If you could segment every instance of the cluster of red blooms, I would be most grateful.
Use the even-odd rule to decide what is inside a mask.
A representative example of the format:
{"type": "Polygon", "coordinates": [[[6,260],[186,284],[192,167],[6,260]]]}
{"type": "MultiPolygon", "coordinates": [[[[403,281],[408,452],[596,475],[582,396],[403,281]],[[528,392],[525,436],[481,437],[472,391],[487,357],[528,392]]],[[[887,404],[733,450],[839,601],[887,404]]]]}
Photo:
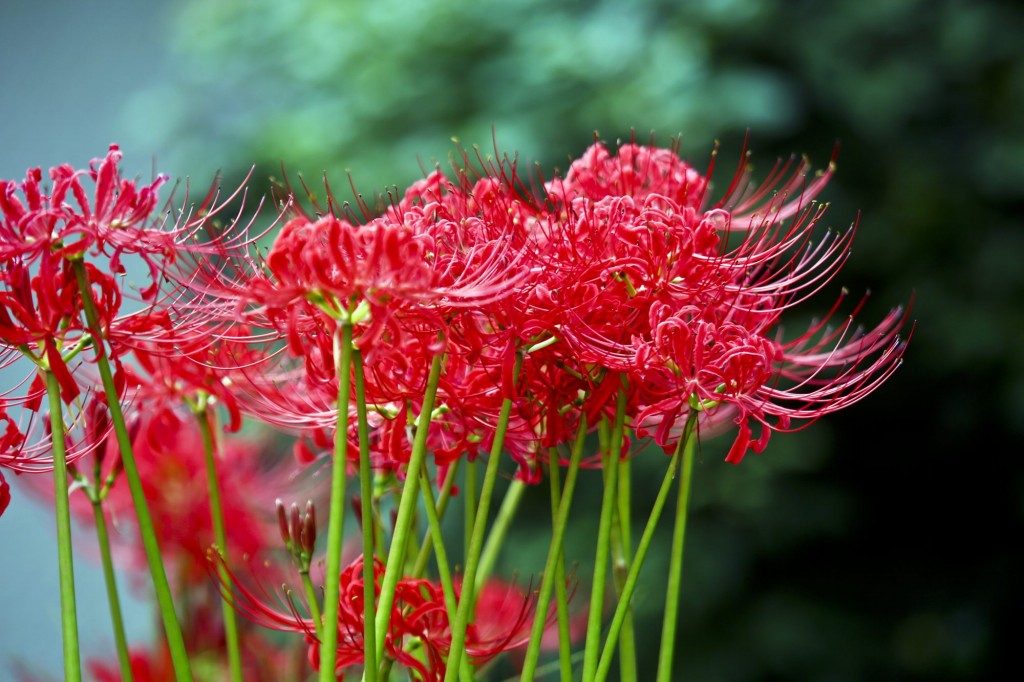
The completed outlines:
{"type": "MultiPolygon", "coordinates": [[[[503,444],[524,480],[537,481],[551,449],[569,441],[583,419],[591,429],[623,409],[626,427],[670,450],[691,414],[704,433],[734,430],[728,462],[765,448],[772,431],[787,431],[861,399],[888,377],[901,362],[904,313],[898,308],[867,332],[854,326],[852,314],[830,324],[842,300],[801,335],[781,335],[780,317],[830,282],[847,257],[854,230],[813,235],[825,208],[815,200],[833,170],[810,176],[805,161],[776,168],[760,188],[751,184],[743,167],[719,201],[709,199],[709,180],[670,150],[625,143],[614,153],[598,142],[537,197],[518,179],[513,161],[429,174],[374,216],[363,206],[364,220],[334,201],[310,214],[291,196],[283,203],[277,240],[262,256],[250,223],[222,218],[226,207],[213,194],[196,209],[172,214],[156,206],[163,176],[145,187],[119,176],[117,146],[83,173],[65,165],[51,170],[48,190],[37,168],[22,182],[0,181],[0,367],[26,356],[59,380],[72,461],[104,446],[107,436],[91,406],[99,396],[84,350],[105,339],[122,401],[152,415],[136,431],[161,463],[159,435],[174,431],[182,407],[225,405],[234,430],[243,414],[299,434],[299,461],[311,461],[333,441],[337,409],[340,329],[348,327],[363,362],[373,469],[404,476],[434,357],[444,358],[426,441],[442,476],[450,463],[491,450],[503,401],[513,404],[503,444]],[[142,260],[151,278],[136,294],[138,312],[125,314],[122,257],[142,260]],[[97,311],[96,325],[86,324],[77,265],[84,267],[97,311]],[[82,184],[86,176],[96,185],[91,198],[82,184]]],[[[386,651],[425,680],[435,680],[446,654],[447,621],[438,586],[412,578],[397,598],[386,651]],[[403,653],[406,634],[422,643],[423,657],[403,653]]],[[[52,468],[49,429],[38,415],[46,391],[40,375],[0,394],[0,471],[35,472],[52,468]]],[[[521,600],[515,616],[488,630],[478,618],[466,650],[475,664],[521,642],[527,612],[521,600]]],[[[346,595],[362,574],[351,566],[343,571],[338,671],[362,657],[362,613],[346,595]]],[[[243,610],[269,626],[311,634],[314,627],[292,611],[270,618],[252,594],[243,610]]],[[[353,406],[348,449],[354,467],[359,453],[353,406]]],[[[0,514],[9,502],[8,486],[0,474],[0,514]]]]}
{"type": "Polygon", "coordinates": [[[504,445],[526,479],[535,480],[547,448],[567,441],[582,414],[591,426],[614,413],[617,393],[627,392],[627,424],[667,448],[676,444],[689,411],[700,410],[704,427],[722,431],[734,423],[737,436],[726,460],[738,463],[749,449],[760,453],[773,430],[788,430],[863,398],[898,366],[904,344],[897,336],[905,317],[898,308],[868,332],[854,327],[852,314],[830,325],[839,304],[802,334],[783,341],[779,317],[828,283],[847,257],[854,229],[811,238],[825,207],[813,200],[833,171],[809,178],[805,162],[777,169],[761,188],[751,188],[741,170],[724,198],[709,207],[707,179],[668,150],[627,144],[613,154],[597,143],[560,178],[547,183],[543,201],[523,190],[510,163],[477,177],[462,169],[452,179],[437,171],[411,187],[379,216],[362,225],[331,206],[316,220],[292,202],[285,207],[283,229],[263,261],[240,248],[213,264],[190,262],[176,277],[201,293],[195,305],[218,301],[254,328],[275,330],[287,343],[270,368],[254,368],[233,384],[243,409],[271,423],[308,432],[314,445],[325,447],[331,440],[337,393],[334,342],[340,324],[352,324],[367,368],[366,401],[371,413],[373,466],[400,472],[409,455],[408,429],[418,413],[433,355],[443,353],[444,366],[428,440],[438,467],[489,449],[502,399],[515,400],[504,445]]]}
{"type": "MultiPolygon", "coordinates": [[[[452,638],[442,587],[431,580],[406,578],[399,581],[385,644],[386,654],[407,669],[421,682],[439,682],[443,679],[452,638]]],[[[474,666],[483,665],[501,653],[524,645],[529,636],[534,600],[513,586],[492,579],[477,595],[478,617],[468,630],[465,650],[474,666]]],[[[336,670],[340,680],[346,669],[364,664],[363,622],[364,617],[363,558],[359,557],[340,572],[340,583],[336,670]]],[[[316,623],[298,612],[290,597],[274,607],[275,597],[248,588],[234,576],[236,607],[251,620],[267,628],[304,635],[309,644],[308,655],[314,669],[319,669],[319,644],[316,637],[316,623]]],[[[384,567],[380,560],[374,560],[375,594],[380,595],[384,567]]],[[[456,582],[456,597],[461,592],[456,582]]]]}

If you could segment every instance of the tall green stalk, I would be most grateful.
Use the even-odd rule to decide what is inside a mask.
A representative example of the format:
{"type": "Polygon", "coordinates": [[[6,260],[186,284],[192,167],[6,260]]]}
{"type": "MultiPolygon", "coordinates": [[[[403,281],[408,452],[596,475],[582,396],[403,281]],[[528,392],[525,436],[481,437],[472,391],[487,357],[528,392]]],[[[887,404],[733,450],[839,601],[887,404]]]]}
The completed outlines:
{"type": "Polygon", "coordinates": [[[108,530],[102,506],[102,501],[97,497],[90,496],[90,501],[93,507],[98,543],[100,551],[108,602],[122,682],[132,682],[133,676],[116,580],[116,576],[112,558],[108,530]]]}
{"type": "MultiPolygon", "coordinates": [[[[443,518],[457,474],[460,460],[456,460],[449,467],[441,487],[440,494],[437,499],[436,512],[439,519],[443,518]]],[[[409,577],[418,578],[423,576],[427,562],[433,549],[434,543],[425,539],[418,554],[409,577]]]]}
{"type": "MultiPolygon", "coordinates": [[[[373,493],[373,483],[369,455],[369,433],[365,392],[364,366],[361,352],[357,348],[353,354],[358,426],[360,497],[361,521],[363,545],[364,627],[364,661],[370,661],[375,654],[375,614],[376,600],[374,559],[375,555],[374,511],[372,503],[373,493]]],[[[366,682],[377,682],[377,666],[368,664],[364,669],[366,682]]]]}
{"type": "MultiPolygon", "coordinates": [[[[553,494],[553,506],[556,497],[561,497],[557,501],[556,517],[553,524],[553,533],[539,591],[537,597],[537,604],[529,642],[524,661],[521,676],[522,682],[532,682],[535,676],[541,642],[546,626],[548,607],[552,590],[556,580],[565,581],[556,568],[561,565],[563,544],[584,445],[587,427],[585,415],[581,414],[580,421],[573,447],[564,490],[560,496],[553,494]]],[[[559,654],[562,661],[562,676],[566,677],[566,664],[564,655],[559,654]]],[[[552,469],[558,468],[558,463],[555,459],[551,464],[552,469]]],[[[565,636],[560,622],[560,641],[565,636]]],[[[569,679],[571,679],[571,662],[569,662],[569,679]]]]}
{"type": "Polygon", "coordinates": [[[622,627],[630,608],[632,599],[644,561],[673,481],[684,444],[681,439],[671,459],[642,535],[623,588],[623,592],[615,611],[595,675],[583,679],[603,682],[607,677],[616,648],[616,642],[620,636],[622,627]]]}
{"type": "Polygon", "coordinates": [[[503,498],[502,503],[483,549],[480,560],[475,583],[475,590],[478,594],[484,584],[490,576],[511,524],[514,518],[527,485],[521,479],[515,479],[510,484],[503,498]]]}
{"type": "Polygon", "coordinates": [[[405,481],[398,508],[394,532],[383,579],[376,618],[376,650],[374,660],[366,660],[365,667],[380,665],[386,636],[390,623],[391,612],[397,586],[404,569],[406,551],[414,514],[419,502],[419,478],[416,474],[423,466],[427,448],[427,438],[442,367],[442,355],[436,355],[433,360],[425,391],[422,408],[416,424],[416,430],[405,481]]]}
{"type": "MultiPolygon", "coordinates": [[[[228,549],[224,516],[215,455],[216,448],[210,422],[213,416],[208,409],[205,395],[193,409],[201,434],[203,445],[211,516],[213,524],[215,541],[224,561],[218,562],[217,568],[219,578],[226,589],[231,590],[231,578],[226,565],[228,549]]],[[[228,600],[222,598],[221,603],[224,624],[230,679],[234,682],[242,682],[240,643],[236,610],[228,600]]]]}
{"type": "MultiPolygon", "coordinates": [[[[563,680],[572,680],[572,646],[564,561],[564,547],[562,547],[555,565],[554,590],[556,603],[557,623],[559,639],[559,666],[560,674],[563,680]]],[[[549,485],[552,514],[553,533],[558,529],[558,512],[563,495],[560,480],[560,465],[556,448],[550,448],[549,453],[549,485]]]]}
{"type": "MultiPolygon", "coordinates": [[[[452,622],[457,611],[457,603],[441,526],[430,482],[425,471],[420,470],[420,488],[423,492],[425,512],[427,516],[431,543],[435,549],[436,562],[449,622],[452,622]]],[[[469,667],[468,661],[464,658],[461,663],[460,670],[460,682],[472,682],[472,673],[469,667]]]]}
{"type": "MultiPolygon", "coordinates": [[[[503,401],[494,439],[486,467],[467,557],[463,582],[463,591],[460,597],[455,621],[451,626],[452,637],[449,658],[444,682],[454,682],[464,654],[466,631],[475,599],[473,587],[476,583],[476,577],[486,529],[490,504],[499,469],[500,458],[511,412],[512,401],[507,398],[503,401]]],[[[516,374],[518,375],[518,361],[516,374]]]]}
{"type": "Polygon", "coordinates": [[[69,502],[69,492],[66,453],[65,429],[63,421],[63,406],[61,401],[59,384],[54,374],[48,370],[40,369],[45,378],[49,402],[54,471],[55,510],[58,547],[58,559],[64,670],[66,680],[77,682],[81,679],[81,671],[73,565],[69,502]]]}
{"type": "Polygon", "coordinates": [[[681,586],[681,581],[689,500],[694,463],[695,440],[692,436],[692,429],[697,417],[697,411],[691,411],[683,437],[685,441],[683,454],[682,473],[677,495],[673,537],[665,600],[666,605],[664,612],[656,682],[671,682],[681,586]]]}
{"type": "MultiPolygon", "coordinates": [[[[612,542],[612,576],[617,598],[621,599],[623,587],[630,567],[631,556],[631,463],[628,458],[620,463],[617,490],[617,502],[616,515],[618,523],[613,523],[612,542]]],[[[631,605],[627,611],[619,641],[620,682],[635,682],[637,678],[637,663],[632,610],[631,605]]]]}
{"type": "Polygon", "coordinates": [[[470,541],[474,525],[477,506],[477,496],[479,488],[479,461],[474,458],[467,461],[465,476],[465,483],[462,497],[464,506],[463,521],[464,530],[463,537],[463,563],[468,562],[470,541]]]}
{"type": "Polygon", "coordinates": [[[96,360],[121,456],[125,474],[135,509],[144,550],[152,578],[169,650],[177,682],[192,682],[192,672],[180,625],[178,620],[161,554],[123,414],[119,401],[119,396],[108,360],[90,284],[83,261],[73,261],[72,264],[81,294],[87,324],[94,341],[96,360]]]}
{"type": "Polygon", "coordinates": [[[352,326],[348,321],[339,322],[333,338],[333,343],[336,377],[338,384],[336,425],[332,469],[324,597],[323,622],[320,651],[319,682],[334,682],[336,678],[335,667],[337,656],[337,645],[340,586],[340,560],[344,527],[349,411],[351,385],[350,376],[352,353],[352,326]]]}
{"type": "Polygon", "coordinates": [[[618,496],[617,483],[625,416],[626,400],[625,391],[620,389],[618,395],[615,419],[604,464],[604,489],[599,524],[592,589],[584,658],[583,680],[592,680],[597,668],[599,652],[604,601],[604,595],[610,551],[612,528],[618,496]]]}

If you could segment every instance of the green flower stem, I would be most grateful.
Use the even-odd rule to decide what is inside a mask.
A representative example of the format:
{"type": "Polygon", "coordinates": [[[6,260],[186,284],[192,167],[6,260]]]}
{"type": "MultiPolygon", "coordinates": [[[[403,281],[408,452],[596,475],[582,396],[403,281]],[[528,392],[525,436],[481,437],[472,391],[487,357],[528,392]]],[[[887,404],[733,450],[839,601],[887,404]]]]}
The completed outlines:
{"type": "MultiPolygon", "coordinates": [[[[457,460],[450,465],[443,482],[437,502],[436,509],[438,518],[442,519],[446,510],[457,473],[460,460],[457,460]]],[[[416,559],[410,577],[418,578],[423,576],[428,561],[433,548],[433,543],[424,541],[416,559]]]]}
{"type": "MultiPolygon", "coordinates": [[[[442,588],[449,622],[453,621],[458,609],[446,550],[441,526],[430,481],[425,471],[421,469],[420,474],[420,488],[423,493],[424,501],[431,539],[431,543],[424,542],[424,545],[430,544],[434,545],[439,578],[442,588]]],[[[473,679],[468,660],[463,657],[459,670],[460,682],[472,682],[473,679]]]]}
{"type": "Polygon", "coordinates": [[[477,506],[477,495],[479,488],[479,464],[477,458],[472,458],[467,463],[465,484],[463,493],[464,511],[463,517],[464,525],[463,563],[468,562],[470,541],[475,523],[475,517],[477,506]]]}
{"type": "Polygon", "coordinates": [[[133,677],[128,646],[123,623],[122,612],[116,581],[107,525],[100,499],[91,494],[90,501],[93,507],[97,538],[100,551],[108,600],[120,671],[123,682],[132,682],[133,677]]]}
{"type": "Polygon", "coordinates": [[[673,537],[665,601],[666,605],[663,616],[663,624],[658,663],[657,682],[671,682],[673,658],[675,647],[682,570],[689,499],[694,462],[694,448],[695,440],[690,436],[697,417],[697,411],[691,411],[682,437],[685,442],[683,454],[682,477],[678,488],[673,537]]]}
{"type": "MultiPolygon", "coordinates": [[[[563,547],[559,550],[559,555],[555,565],[555,593],[559,639],[559,666],[561,678],[565,680],[572,680],[572,646],[566,585],[563,547]]],[[[562,495],[560,465],[556,448],[551,448],[549,452],[549,478],[553,528],[553,532],[557,532],[558,526],[557,518],[560,502],[562,495]]]]}
{"type": "MultiPolygon", "coordinates": [[[[539,591],[537,597],[537,604],[529,642],[525,657],[521,675],[522,682],[531,682],[535,677],[541,642],[547,623],[548,606],[553,586],[560,581],[561,599],[565,597],[564,576],[556,569],[562,565],[562,553],[565,534],[567,530],[569,515],[587,431],[585,415],[581,415],[580,422],[574,442],[564,490],[559,497],[556,486],[553,482],[552,502],[553,510],[557,509],[553,525],[553,533],[539,591]]],[[[571,661],[567,662],[564,655],[560,654],[563,679],[571,680],[571,661]],[[568,666],[568,677],[566,677],[566,666],[568,666]]],[[[561,644],[563,639],[568,643],[567,620],[560,617],[560,653],[563,648],[561,644]],[[565,622],[565,630],[561,621],[565,622]]],[[[555,471],[558,467],[558,460],[553,458],[550,468],[555,471]]]]}
{"type": "MultiPolygon", "coordinates": [[[[617,490],[617,524],[613,524],[611,543],[613,571],[612,576],[617,598],[621,599],[622,592],[630,564],[631,544],[631,465],[629,458],[620,462],[617,490]]],[[[620,678],[622,682],[635,682],[637,678],[637,663],[632,610],[631,605],[627,612],[619,642],[620,678]]]]}
{"type": "Polygon", "coordinates": [[[618,490],[617,485],[618,471],[621,458],[621,445],[623,436],[626,401],[625,390],[620,390],[617,399],[617,407],[604,465],[604,489],[600,517],[586,641],[583,674],[583,680],[591,681],[594,677],[598,662],[604,601],[603,602],[610,551],[612,527],[617,504],[618,490]]]}
{"type": "MultiPolygon", "coordinates": [[[[451,627],[452,637],[450,654],[444,682],[453,682],[464,653],[466,630],[471,617],[471,613],[476,596],[472,588],[476,583],[476,576],[486,528],[491,498],[499,470],[501,454],[510,416],[512,404],[512,400],[507,398],[503,400],[494,439],[488,460],[480,493],[478,506],[467,555],[463,583],[464,589],[460,597],[456,618],[451,627]]],[[[521,355],[516,365],[515,375],[517,376],[521,355]]]]}
{"type": "MultiPolygon", "coordinates": [[[[406,476],[398,508],[394,532],[383,578],[376,617],[376,649],[374,659],[366,661],[366,667],[381,664],[386,635],[388,631],[395,592],[405,566],[405,557],[414,515],[419,502],[419,478],[416,474],[423,466],[427,448],[427,438],[442,367],[442,355],[436,355],[433,360],[425,391],[421,412],[417,420],[416,429],[406,476]]],[[[382,675],[379,679],[388,679],[382,675]]]]}
{"type": "Polygon", "coordinates": [[[322,639],[322,633],[323,625],[316,590],[310,577],[309,570],[300,570],[300,573],[304,589],[309,606],[311,618],[314,622],[315,631],[318,639],[322,639]]]}
{"type": "Polygon", "coordinates": [[[597,682],[603,682],[607,677],[616,648],[615,644],[621,633],[621,628],[630,609],[631,600],[636,587],[641,569],[674,479],[684,440],[681,439],[671,459],[641,538],[618,604],[613,617],[595,676],[583,678],[597,682]]]}
{"type": "Polygon", "coordinates": [[[510,484],[503,498],[502,504],[496,516],[481,556],[475,583],[475,590],[478,594],[490,576],[519,505],[527,485],[521,479],[515,479],[510,484]]]}
{"type": "MultiPolygon", "coordinates": [[[[359,457],[360,501],[363,548],[364,622],[364,660],[371,660],[376,649],[375,642],[375,606],[376,602],[374,557],[375,553],[374,511],[372,507],[373,483],[369,455],[369,433],[365,392],[364,366],[361,352],[357,348],[353,353],[354,377],[355,381],[358,427],[359,457]]],[[[367,682],[376,682],[377,666],[368,664],[365,668],[365,678],[367,682]]]]}
{"type": "MultiPolygon", "coordinates": [[[[204,450],[206,473],[211,515],[213,523],[215,541],[223,559],[217,566],[219,578],[226,589],[231,590],[231,578],[226,566],[228,547],[215,453],[216,448],[211,423],[214,416],[207,408],[207,400],[205,396],[193,409],[201,434],[204,450]]],[[[233,682],[242,682],[242,675],[239,633],[236,612],[229,600],[221,600],[230,677],[233,682]]]]}
{"type": "Polygon", "coordinates": [[[351,386],[350,378],[352,357],[352,324],[342,321],[338,325],[333,336],[333,346],[336,376],[338,383],[336,426],[332,470],[324,596],[323,623],[320,650],[319,682],[336,682],[335,665],[337,654],[337,645],[340,587],[339,578],[341,570],[340,563],[344,525],[346,487],[349,409],[351,386]]]}
{"type": "Polygon", "coordinates": [[[162,558],[122,410],[118,400],[119,396],[108,360],[98,321],[98,316],[84,263],[75,260],[72,264],[80,290],[87,323],[95,342],[97,368],[100,374],[121,456],[124,470],[135,509],[141,537],[153,583],[177,682],[192,682],[192,672],[180,625],[175,610],[167,577],[162,558]]]}
{"type": "Polygon", "coordinates": [[[49,400],[54,468],[55,507],[58,549],[59,587],[60,591],[63,652],[65,679],[74,682],[81,680],[81,670],[71,536],[68,476],[67,472],[65,430],[59,384],[54,374],[47,370],[40,369],[44,376],[49,400]]]}

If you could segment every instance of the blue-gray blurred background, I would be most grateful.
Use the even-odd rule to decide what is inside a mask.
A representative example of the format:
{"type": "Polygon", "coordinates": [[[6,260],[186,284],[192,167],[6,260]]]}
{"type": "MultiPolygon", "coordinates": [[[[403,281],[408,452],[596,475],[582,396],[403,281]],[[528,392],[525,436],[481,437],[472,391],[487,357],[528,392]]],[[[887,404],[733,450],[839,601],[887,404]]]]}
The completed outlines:
{"type": "MultiPolygon", "coordinates": [[[[749,128],[757,171],[767,173],[777,156],[804,153],[823,166],[840,140],[839,173],[826,192],[829,224],[843,229],[862,213],[852,258],[834,285],[872,294],[862,319],[871,325],[890,307],[912,298],[916,330],[903,367],[875,396],[800,433],[774,438],[768,451],[733,467],[721,463],[724,443],[705,442],[696,476],[677,655],[679,680],[982,680],[1024,668],[1010,631],[1024,605],[1024,447],[1024,51],[1024,7],[1018,2],[952,0],[631,2],[415,0],[340,1],[194,0],[178,3],[52,1],[4,4],[0,18],[0,176],[10,178],[66,161],[80,167],[115,141],[122,143],[128,171],[148,178],[154,168],[206,184],[218,168],[235,183],[255,164],[254,188],[280,173],[280,161],[314,181],[325,171],[342,187],[347,169],[365,194],[407,184],[460,143],[512,151],[549,173],[590,144],[596,131],[609,142],[632,135],[664,144],[681,132],[683,152],[701,167],[718,139],[723,182],[749,128]]],[[[16,500],[0,522],[0,670],[17,660],[58,672],[59,628],[52,520],[14,484],[16,500]]],[[[539,572],[546,541],[537,531],[546,497],[539,493],[526,508],[500,570],[528,575],[539,572]]],[[[109,656],[111,646],[99,572],[85,564],[80,572],[86,655],[109,656]]],[[[641,645],[657,641],[667,527],[637,600],[641,645]]],[[[657,485],[663,461],[645,454],[636,464],[638,518],[657,485]]],[[[152,636],[151,615],[138,603],[128,622],[139,642],[152,636]]],[[[568,552],[585,574],[590,547],[583,541],[568,552]]],[[[641,651],[641,674],[653,675],[654,650],[641,651]]],[[[574,524],[591,524],[584,499],[574,524]]]]}

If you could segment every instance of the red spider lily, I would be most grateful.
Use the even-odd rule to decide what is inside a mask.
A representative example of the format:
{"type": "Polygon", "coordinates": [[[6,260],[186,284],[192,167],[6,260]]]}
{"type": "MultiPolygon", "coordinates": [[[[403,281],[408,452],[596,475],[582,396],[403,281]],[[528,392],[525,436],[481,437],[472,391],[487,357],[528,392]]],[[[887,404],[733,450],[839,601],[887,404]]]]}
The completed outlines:
{"type": "MultiPolygon", "coordinates": [[[[384,646],[385,654],[406,668],[413,677],[422,682],[438,682],[443,679],[451,641],[451,636],[441,586],[428,580],[407,578],[399,581],[389,627],[384,646]]],[[[534,602],[532,598],[507,585],[492,581],[478,595],[476,620],[467,632],[466,653],[474,665],[482,665],[503,652],[519,647],[528,639],[534,602]]],[[[309,643],[309,656],[314,669],[319,669],[319,647],[313,621],[300,613],[290,592],[286,598],[272,596],[261,588],[251,589],[232,575],[232,592],[222,585],[226,596],[244,616],[258,624],[271,629],[302,634],[309,643]]],[[[340,583],[336,671],[341,679],[346,669],[364,664],[363,623],[364,615],[362,561],[361,556],[344,569],[339,576],[340,583]]],[[[374,567],[378,593],[384,572],[384,565],[375,559],[374,567]]]]}
{"type": "MultiPolygon", "coordinates": [[[[51,472],[54,467],[52,447],[52,427],[49,413],[39,410],[39,404],[43,396],[42,389],[34,389],[25,396],[9,400],[0,400],[0,420],[6,423],[3,434],[0,438],[0,466],[20,473],[38,474],[51,472]],[[8,408],[21,415],[21,419],[16,422],[8,408]]],[[[62,418],[66,452],[65,461],[70,465],[101,447],[109,433],[109,426],[100,437],[87,414],[104,399],[102,393],[90,392],[78,398],[63,411],[62,418]]]]}
{"type": "MultiPolygon", "coordinates": [[[[174,671],[170,655],[164,648],[153,651],[134,647],[129,653],[132,678],[136,682],[168,682],[174,679],[174,671]]],[[[112,662],[96,659],[87,661],[87,669],[96,682],[122,682],[121,672],[116,661],[112,662]]]]}
{"type": "MultiPolygon", "coordinates": [[[[143,402],[135,401],[127,417],[133,422],[134,449],[140,474],[161,549],[167,559],[173,560],[181,577],[191,584],[205,581],[208,549],[215,542],[207,492],[205,457],[200,433],[194,415],[182,413],[166,404],[155,403],[151,409],[143,402]]],[[[261,457],[251,442],[229,440],[218,445],[218,469],[229,554],[235,556],[257,553],[276,543],[277,531],[276,520],[271,512],[274,500],[288,484],[289,472],[278,466],[271,466],[261,457]]],[[[133,518],[133,505],[126,482],[119,476],[111,488],[104,504],[104,510],[117,525],[133,518]]],[[[124,532],[116,537],[126,557],[141,566],[144,561],[140,545],[132,533],[124,532]]],[[[119,457],[107,457],[101,469],[105,479],[119,466],[119,457]]],[[[86,523],[93,511],[83,504],[75,509],[86,523]]]]}
{"type": "Polygon", "coordinates": [[[91,161],[88,171],[77,171],[67,164],[52,168],[49,175],[53,184],[48,195],[44,193],[40,168],[30,170],[22,183],[0,180],[0,208],[4,218],[0,225],[0,261],[41,262],[43,271],[49,270],[46,261],[80,258],[87,253],[106,256],[112,273],[124,274],[121,258],[124,253],[139,254],[151,269],[153,283],[143,290],[143,298],[150,298],[156,291],[158,265],[153,261],[154,256],[172,257],[174,245],[174,235],[162,229],[161,221],[152,218],[157,206],[159,189],[168,179],[161,175],[149,185],[140,187],[133,181],[121,178],[118,166],[122,155],[117,145],[111,145],[106,157],[91,161]],[[96,186],[91,200],[81,182],[82,175],[88,175],[96,186]],[[21,201],[16,194],[20,191],[25,200],[21,201]]]}
{"type": "Polygon", "coordinates": [[[547,184],[549,195],[557,204],[569,204],[576,197],[598,200],[607,197],[629,197],[640,199],[651,196],[663,197],[676,206],[698,208],[703,205],[708,182],[702,175],[678,157],[676,148],[662,149],[637,145],[633,143],[620,146],[616,156],[612,157],[605,146],[599,142],[588,148],[581,158],[572,163],[564,179],[559,179],[547,184]]]}

